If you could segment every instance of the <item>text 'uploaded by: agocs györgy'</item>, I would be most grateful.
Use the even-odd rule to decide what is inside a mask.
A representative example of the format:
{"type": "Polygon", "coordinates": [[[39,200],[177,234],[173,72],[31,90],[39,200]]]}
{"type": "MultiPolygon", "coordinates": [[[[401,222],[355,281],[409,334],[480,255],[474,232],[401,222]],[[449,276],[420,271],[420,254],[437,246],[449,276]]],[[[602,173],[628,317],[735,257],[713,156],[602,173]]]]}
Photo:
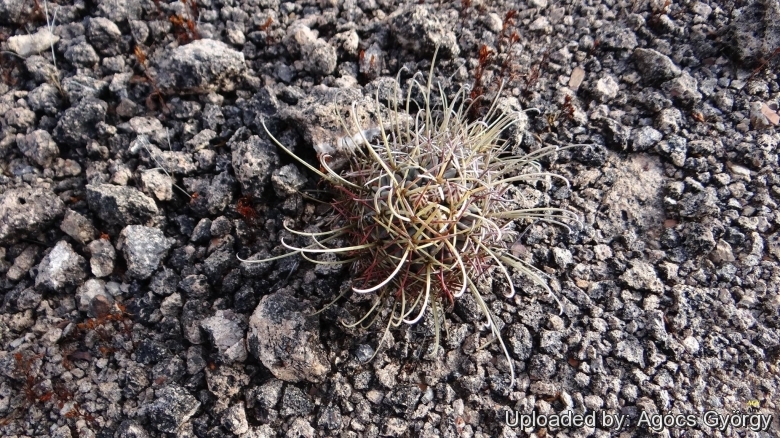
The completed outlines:
{"type": "Polygon", "coordinates": [[[724,415],[714,411],[708,411],[700,416],[692,414],[651,414],[643,411],[634,425],[627,415],[617,414],[610,414],[604,411],[595,411],[583,414],[575,413],[570,410],[558,414],[538,415],[534,412],[530,414],[521,414],[516,411],[506,410],[506,425],[513,427],[518,427],[522,429],[549,428],[569,428],[596,427],[615,430],[624,430],[633,426],[650,429],[655,432],[673,428],[698,428],[705,427],[725,432],[729,427],[734,431],[741,429],[746,429],[757,432],[769,430],[774,417],[770,414],[734,412],[724,415]]]}

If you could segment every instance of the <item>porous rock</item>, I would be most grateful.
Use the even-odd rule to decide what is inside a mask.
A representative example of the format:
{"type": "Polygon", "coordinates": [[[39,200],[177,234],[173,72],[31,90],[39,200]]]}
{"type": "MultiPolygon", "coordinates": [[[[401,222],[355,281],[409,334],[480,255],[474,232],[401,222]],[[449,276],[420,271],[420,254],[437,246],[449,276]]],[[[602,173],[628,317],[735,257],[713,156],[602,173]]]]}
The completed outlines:
{"type": "Polygon", "coordinates": [[[122,34],[118,26],[112,21],[108,19],[100,17],[90,18],[86,26],[87,36],[92,45],[99,51],[101,55],[108,56],[112,56],[118,54],[122,34]]]}
{"type": "Polygon", "coordinates": [[[739,8],[734,11],[734,18],[726,29],[726,48],[733,53],[740,61],[750,63],[758,63],[765,57],[770,56],[775,49],[780,46],[780,5],[777,1],[769,0],[752,0],[741,3],[745,6],[739,8]]]}
{"type": "Polygon", "coordinates": [[[76,298],[78,309],[83,312],[87,312],[90,317],[102,316],[109,313],[114,300],[112,296],[107,292],[104,281],[96,279],[90,279],[77,289],[76,298]]]}
{"type": "Polygon", "coordinates": [[[289,196],[298,192],[306,183],[306,177],[298,170],[296,166],[292,164],[288,164],[276,170],[272,173],[271,180],[276,195],[281,198],[289,196]]]}
{"type": "Polygon", "coordinates": [[[232,91],[246,69],[244,55],[222,42],[210,39],[202,39],[166,51],[156,62],[158,71],[157,82],[159,87],[165,89],[187,90],[196,89],[201,92],[216,91],[232,91]]]}
{"type": "Polygon", "coordinates": [[[83,146],[93,139],[97,136],[97,125],[105,120],[108,107],[107,103],[98,99],[89,97],[81,100],[76,105],[69,108],[65,111],[57,124],[55,131],[55,138],[59,141],[72,146],[83,146]]]}
{"type": "Polygon", "coordinates": [[[58,217],[62,215],[65,208],[64,203],[50,190],[39,188],[19,188],[7,190],[0,195],[0,243],[11,242],[36,234],[45,229],[58,217]]]}
{"type": "Polygon", "coordinates": [[[235,174],[245,194],[260,198],[271,177],[273,170],[279,165],[279,157],[276,151],[276,147],[268,141],[258,136],[254,135],[245,140],[241,140],[239,131],[229,143],[232,153],[232,163],[235,174]]]}
{"type": "Polygon", "coordinates": [[[15,24],[19,25],[27,22],[29,16],[32,14],[34,5],[31,3],[15,0],[0,0],[0,24],[6,25],[15,24]]]}
{"type": "Polygon", "coordinates": [[[305,69],[310,72],[316,75],[327,75],[332,73],[336,69],[337,63],[337,57],[336,48],[323,39],[317,37],[313,31],[306,25],[297,23],[289,27],[286,42],[292,53],[300,54],[305,69]]]}

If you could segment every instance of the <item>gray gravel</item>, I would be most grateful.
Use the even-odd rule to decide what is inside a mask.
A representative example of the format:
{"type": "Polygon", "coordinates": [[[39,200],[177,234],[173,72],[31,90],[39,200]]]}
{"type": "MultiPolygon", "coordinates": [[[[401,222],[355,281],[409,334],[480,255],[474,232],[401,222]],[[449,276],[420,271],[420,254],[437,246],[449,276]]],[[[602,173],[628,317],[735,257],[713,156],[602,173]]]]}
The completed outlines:
{"type": "Polygon", "coordinates": [[[780,5],[776,0],[649,2],[548,0],[431,3],[366,0],[339,2],[97,0],[93,3],[0,1],[0,333],[0,435],[70,437],[451,437],[567,436],[770,437],[779,435],[780,269],[779,85],[780,5]],[[577,145],[542,161],[542,167],[566,176],[572,185],[520,186],[506,194],[530,205],[576,209],[584,223],[571,232],[541,223],[517,223],[522,237],[510,249],[543,270],[563,306],[514,271],[517,296],[503,298],[504,275],[480,280],[518,374],[512,387],[506,362],[473,297],[461,296],[447,315],[440,350],[432,356],[433,328],[429,322],[392,332],[378,345],[384,327],[349,328],[373,302],[373,294],[337,296],[350,287],[348,266],[315,265],[295,257],[257,264],[240,263],[284,254],[280,241],[305,245],[283,227],[322,231],[324,206],[315,200],[327,186],[268,139],[264,125],[285,145],[316,167],[316,153],[329,153],[332,166],[344,166],[341,117],[354,107],[362,128],[371,128],[378,111],[388,121],[389,109],[371,107],[375,97],[387,104],[400,76],[402,97],[415,72],[427,76],[437,46],[434,76],[448,97],[467,84],[490,103],[504,80],[499,109],[524,110],[521,122],[508,135],[514,155],[553,145],[577,145]],[[579,427],[507,425],[506,411],[513,415],[590,415],[625,419],[620,428],[603,423],[579,427]],[[736,410],[773,421],[765,427],[708,424],[705,414],[727,416],[736,410]],[[693,419],[683,425],[654,425],[655,417],[693,419]]]}

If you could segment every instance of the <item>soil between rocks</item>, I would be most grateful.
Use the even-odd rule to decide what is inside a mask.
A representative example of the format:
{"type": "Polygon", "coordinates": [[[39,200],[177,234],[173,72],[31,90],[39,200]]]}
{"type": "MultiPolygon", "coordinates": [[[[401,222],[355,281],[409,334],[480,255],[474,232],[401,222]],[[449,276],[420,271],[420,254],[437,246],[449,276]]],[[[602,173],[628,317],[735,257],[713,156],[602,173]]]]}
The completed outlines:
{"type": "Polygon", "coordinates": [[[4,436],[100,437],[529,436],[778,436],[778,360],[780,349],[780,175],[778,162],[780,5],[776,0],[709,1],[459,2],[216,0],[151,1],[117,0],[42,2],[0,0],[0,295],[0,433],[4,436]],[[322,187],[313,174],[273,145],[261,121],[285,144],[314,165],[315,148],[334,144],[340,134],[331,113],[386,100],[397,74],[404,87],[416,72],[427,72],[438,46],[434,77],[449,94],[466,84],[488,103],[498,93],[515,99],[528,116],[511,135],[514,153],[526,153],[547,145],[581,145],[544,160],[543,167],[566,176],[572,183],[517,187],[535,205],[571,208],[582,214],[584,226],[571,232],[540,223],[518,223],[523,237],[511,247],[546,272],[563,308],[522,276],[515,276],[519,292],[512,300],[486,292],[485,300],[500,322],[519,380],[510,388],[507,361],[482,320],[475,301],[464,296],[447,316],[440,354],[431,358],[432,326],[423,324],[394,332],[371,362],[382,330],[347,329],[338,322],[353,319],[368,303],[363,296],[349,297],[314,315],[349,285],[349,272],[292,258],[249,266],[236,257],[260,259],[280,253],[280,237],[293,238],[281,224],[301,229],[317,225],[323,208],[302,194],[322,187]],[[622,426],[524,427],[507,424],[507,414],[550,416],[566,413],[626,416],[622,426]],[[725,428],[711,423],[713,413],[724,417],[736,411],[773,421],[762,429],[738,421],[725,428]],[[685,424],[658,426],[657,415],[686,419],[685,424]]]}

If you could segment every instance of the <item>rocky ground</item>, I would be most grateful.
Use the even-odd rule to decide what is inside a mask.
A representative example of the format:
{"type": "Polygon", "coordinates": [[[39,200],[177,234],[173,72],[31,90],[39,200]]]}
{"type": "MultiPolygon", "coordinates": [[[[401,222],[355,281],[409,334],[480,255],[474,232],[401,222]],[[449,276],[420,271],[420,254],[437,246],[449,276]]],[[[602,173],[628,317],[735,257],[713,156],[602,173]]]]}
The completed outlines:
{"type": "Polygon", "coordinates": [[[0,123],[0,295],[0,433],[4,436],[101,437],[430,436],[777,436],[780,335],[780,233],[778,161],[780,6],[777,0],[683,1],[546,0],[442,3],[393,1],[157,0],[36,1],[0,0],[0,123]],[[272,144],[261,126],[262,119],[281,141],[314,164],[313,147],[336,141],[332,112],[388,94],[399,70],[401,82],[429,69],[437,45],[436,76],[450,92],[465,83],[489,101],[499,89],[527,109],[528,120],[512,135],[516,154],[549,145],[580,144],[542,163],[570,179],[573,185],[523,188],[537,204],[575,209],[585,221],[570,234],[556,226],[525,223],[516,250],[547,272],[564,308],[518,275],[519,294],[510,300],[487,294],[488,307],[503,321],[503,333],[518,372],[518,383],[510,388],[506,359],[486,328],[473,301],[464,296],[447,317],[447,332],[436,358],[426,354],[433,343],[430,323],[396,332],[372,361],[380,330],[364,331],[341,326],[367,304],[352,296],[313,316],[348,284],[348,271],[291,260],[248,265],[237,260],[279,254],[284,222],[301,229],[316,223],[323,210],[300,192],[320,187],[315,176],[272,144]],[[626,416],[622,426],[524,427],[506,424],[506,413],[559,414],[568,411],[626,416]],[[762,432],[738,422],[724,428],[704,421],[705,412],[728,415],[735,410],[774,417],[762,432]],[[655,426],[642,419],[651,414],[690,415],[690,424],[655,426]]]}

